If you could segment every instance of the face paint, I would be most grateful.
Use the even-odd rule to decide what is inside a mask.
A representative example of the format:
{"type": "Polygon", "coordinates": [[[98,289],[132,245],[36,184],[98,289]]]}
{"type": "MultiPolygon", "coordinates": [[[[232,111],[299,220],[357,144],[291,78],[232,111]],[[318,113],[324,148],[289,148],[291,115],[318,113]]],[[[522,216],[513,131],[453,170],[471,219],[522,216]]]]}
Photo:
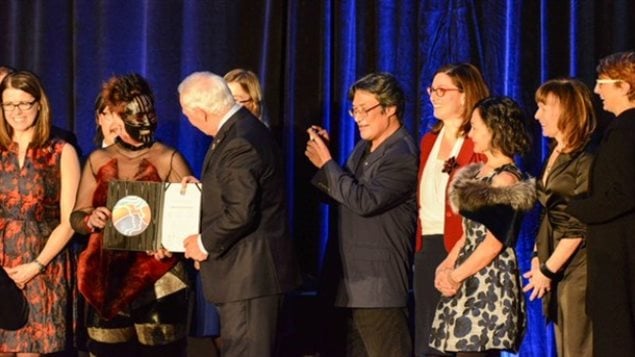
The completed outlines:
{"type": "Polygon", "coordinates": [[[152,144],[154,141],[153,134],[157,125],[157,118],[152,98],[147,95],[139,95],[132,98],[132,100],[127,104],[121,117],[125,125],[125,129],[132,138],[142,143],[146,146],[152,144]]]}

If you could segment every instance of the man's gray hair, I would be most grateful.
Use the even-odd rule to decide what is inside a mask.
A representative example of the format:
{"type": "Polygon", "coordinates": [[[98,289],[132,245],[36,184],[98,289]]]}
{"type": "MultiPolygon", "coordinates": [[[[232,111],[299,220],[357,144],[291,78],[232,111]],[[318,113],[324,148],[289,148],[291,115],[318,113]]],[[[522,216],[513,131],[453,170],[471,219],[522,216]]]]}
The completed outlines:
{"type": "Polygon", "coordinates": [[[221,114],[229,110],[235,103],[233,96],[227,84],[223,78],[211,72],[194,72],[185,78],[178,86],[178,91],[183,105],[192,108],[200,108],[215,114],[221,114]]]}

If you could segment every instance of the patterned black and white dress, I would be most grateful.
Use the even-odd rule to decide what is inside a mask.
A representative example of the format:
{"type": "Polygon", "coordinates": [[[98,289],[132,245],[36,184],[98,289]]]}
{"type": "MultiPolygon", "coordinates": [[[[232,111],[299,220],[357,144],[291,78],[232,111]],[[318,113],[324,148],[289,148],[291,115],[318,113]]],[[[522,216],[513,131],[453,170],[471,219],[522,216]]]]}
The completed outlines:
{"type": "MultiPolygon", "coordinates": [[[[517,351],[521,341],[525,326],[525,305],[521,285],[517,260],[513,244],[505,245],[498,256],[488,265],[464,281],[457,294],[451,297],[442,297],[437,307],[430,337],[430,346],[446,352],[474,352],[490,350],[508,350],[517,351]]],[[[485,239],[487,230],[486,225],[473,219],[464,218],[466,239],[459,253],[455,266],[461,266],[485,239]]],[[[513,165],[508,165],[498,168],[490,176],[483,178],[476,178],[481,164],[468,166],[462,173],[457,174],[457,181],[463,179],[479,185],[481,190],[514,190],[516,185],[503,188],[490,188],[492,177],[503,171],[511,172],[522,178],[520,171],[513,165]]],[[[464,215],[462,202],[455,203],[464,215]]],[[[482,192],[473,199],[482,200],[482,192]]],[[[518,183],[526,186],[529,181],[522,181],[518,183]]],[[[535,198],[535,192],[533,197],[527,197],[530,202],[535,198]]],[[[513,214],[515,220],[522,216],[513,214]]],[[[492,216],[482,221],[492,220],[492,216]]],[[[500,201],[494,204],[501,205],[500,201]]],[[[528,201],[526,205],[531,205],[528,201]]]]}

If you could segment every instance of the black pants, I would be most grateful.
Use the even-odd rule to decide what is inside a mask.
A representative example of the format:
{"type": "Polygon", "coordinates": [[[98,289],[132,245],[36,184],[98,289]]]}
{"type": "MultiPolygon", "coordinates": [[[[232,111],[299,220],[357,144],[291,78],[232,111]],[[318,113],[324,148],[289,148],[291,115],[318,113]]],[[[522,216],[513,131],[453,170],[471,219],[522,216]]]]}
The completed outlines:
{"type": "Polygon", "coordinates": [[[414,336],[416,357],[431,356],[451,356],[451,354],[445,354],[429,346],[430,333],[437,305],[440,299],[440,292],[434,287],[435,272],[437,267],[447,256],[442,235],[428,235],[423,237],[423,247],[422,251],[415,253],[413,282],[413,286],[415,301],[414,309],[415,315],[415,332],[414,336]]]}
{"type": "Polygon", "coordinates": [[[590,225],[587,237],[587,256],[588,278],[587,294],[593,333],[593,355],[598,357],[619,356],[635,356],[635,241],[634,232],[627,229],[628,225],[610,223],[602,225],[590,225]]]}
{"type": "Polygon", "coordinates": [[[407,308],[351,308],[347,321],[347,356],[352,357],[399,357],[410,356],[412,352],[412,345],[408,325],[407,308]]]}
{"type": "Polygon", "coordinates": [[[274,355],[277,325],[283,299],[283,294],[278,294],[233,302],[217,304],[220,317],[221,332],[220,336],[221,342],[221,357],[265,357],[274,355]]]}

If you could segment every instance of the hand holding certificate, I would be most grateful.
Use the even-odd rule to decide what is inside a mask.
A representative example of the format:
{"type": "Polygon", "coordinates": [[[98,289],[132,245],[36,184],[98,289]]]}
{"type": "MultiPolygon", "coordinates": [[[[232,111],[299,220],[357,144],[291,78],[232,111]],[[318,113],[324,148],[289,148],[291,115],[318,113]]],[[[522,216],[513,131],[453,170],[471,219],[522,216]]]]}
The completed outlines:
{"type": "Polygon", "coordinates": [[[109,184],[107,205],[112,211],[112,218],[106,226],[104,237],[104,248],[108,249],[142,251],[156,251],[162,247],[172,252],[184,252],[183,239],[192,234],[198,234],[200,222],[201,188],[200,183],[191,183],[185,184],[148,182],[114,181],[109,184]]]}

